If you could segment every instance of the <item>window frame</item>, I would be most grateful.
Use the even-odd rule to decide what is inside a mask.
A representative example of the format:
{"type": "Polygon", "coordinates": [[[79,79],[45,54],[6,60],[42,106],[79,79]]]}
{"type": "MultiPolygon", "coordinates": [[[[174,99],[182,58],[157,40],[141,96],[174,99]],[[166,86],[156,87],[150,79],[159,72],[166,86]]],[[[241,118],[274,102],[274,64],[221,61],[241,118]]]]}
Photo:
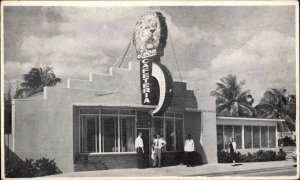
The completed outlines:
{"type": "MultiPolygon", "coordinates": [[[[164,113],[163,116],[153,116],[152,119],[159,118],[163,120],[164,127],[163,128],[163,135],[160,136],[163,136],[166,141],[166,119],[170,120],[170,118],[173,122],[173,127],[175,136],[174,137],[174,148],[175,150],[170,151],[166,150],[166,152],[181,152],[184,150],[178,150],[177,147],[177,141],[176,124],[176,120],[181,120],[182,122],[182,141],[184,145],[184,137],[185,133],[184,124],[185,123],[184,118],[184,114],[183,112],[173,111],[168,111],[164,113]],[[175,115],[177,114],[181,114],[182,116],[183,117],[179,117],[175,115]],[[166,116],[166,114],[172,114],[172,116],[166,116]]],[[[167,141],[166,143],[168,143],[167,141]]]]}
{"type": "Polygon", "coordinates": [[[78,120],[79,128],[78,126],[79,134],[79,154],[132,154],[136,153],[135,151],[129,152],[122,152],[120,147],[121,143],[120,124],[121,117],[132,117],[134,122],[132,123],[133,127],[134,137],[136,137],[136,133],[137,111],[136,109],[123,108],[119,108],[99,107],[79,107],[78,114],[78,120]],[[98,136],[95,138],[97,142],[96,143],[96,152],[83,152],[81,151],[82,147],[81,132],[82,131],[81,118],[85,116],[93,116],[97,117],[98,121],[99,122],[95,123],[99,125],[96,127],[96,131],[95,135],[98,136]],[[103,122],[102,117],[113,117],[111,116],[117,117],[116,125],[117,125],[117,137],[116,147],[118,148],[118,152],[104,152],[102,138],[102,130],[103,122]],[[81,113],[82,108],[83,109],[98,109],[98,114],[89,114],[81,113]],[[101,114],[102,110],[117,110],[117,113],[111,114],[101,114]],[[120,111],[124,110],[134,111],[134,114],[120,114],[120,111]],[[96,132],[98,131],[99,133],[96,132]]]}
{"type": "MultiPolygon", "coordinates": [[[[226,150],[225,137],[225,126],[232,126],[232,136],[235,136],[235,133],[234,128],[237,126],[241,127],[241,148],[236,148],[239,149],[261,149],[271,149],[278,148],[278,146],[276,143],[277,139],[276,137],[277,127],[273,125],[256,125],[238,124],[234,125],[224,124],[216,124],[216,131],[218,128],[218,126],[222,128],[219,129],[222,129],[222,149],[218,149],[221,150],[226,150]],[[245,147],[245,137],[246,139],[245,133],[245,129],[246,127],[250,127],[249,130],[250,128],[251,147],[245,147]],[[254,148],[254,134],[253,127],[258,127],[259,129],[259,148],[256,147],[254,148]],[[267,147],[262,147],[262,127],[266,127],[267,129],[266,136],[267,134],[267,147]],[[273,140],[275,138],[274,147],[271,147],[270,144],[270,128],[273,128],[274,134],[273,140]]],[[[216,138],[218,138],[218,133],[217,136],[216,138]]],[[[218,143],[217,146],[218,148],[218,143]]]]}

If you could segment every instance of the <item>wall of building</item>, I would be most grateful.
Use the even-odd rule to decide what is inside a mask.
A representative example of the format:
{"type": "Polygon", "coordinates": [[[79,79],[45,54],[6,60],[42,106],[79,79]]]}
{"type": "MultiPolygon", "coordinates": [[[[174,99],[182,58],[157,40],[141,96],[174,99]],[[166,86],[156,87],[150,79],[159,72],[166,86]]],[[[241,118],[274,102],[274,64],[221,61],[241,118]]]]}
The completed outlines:
{"type": "MultiPolygon", "coordinates": [[[[13,106],[12,113],[13,125],[13,145],[12,150],[22,158],[29,158],[38,159],[42,157],[46,157],[54,159],[61,171],[66,172],[73,171],[79,148],[77,143],[78,137],[78,131],[76,123],[76,105],[105,106],[118,106],[148,108],[141,105],[141,101],[139,71],[139,63],[130,63],[129,69],[111,68],[110,74],[90,74],[89,80],[68,80],[67,84],[67,88],[47,87],[44,89],[44,93],[38,96],[23,100],[15,100],[13,106]]],[[[204,142],[208,142],[209,138],[216,139],[216,133],[210,132],[205,137],[201,131],[201,122],[214,130],[216,126],[213,116],[201,116],[201,113],[191,113],[187,112],[185,115],[187,123],[185,123],[185,133],[190,132],[195,139],[197,152],[204,153],[209,164],[213,158],[207,151],[212,152],[215,150],[204,148],[204,142]],[[200,144],[201,140],[201,135],[203,144],[200,144]]],[[[198,101],[204,97],[197,97],[192,90],[186,90],[186,84],[181,82],[174,82],[174,96],[171,104],[172,108],[184,111],[186,108],[191,109],[197,109],[201,103],[207,103],[198,101]]],[[[207,109],[213,109],[209,105],[207,109]]],[[[217,148],[212,146],[210,148],[217,148]]]]}
{"type": "Polygon", "coordinates": [[[59,94],[56,98],[52,98],[48,100],[29,101],[23,100],[25,101],[20,100],[16,101],[14,106],[15,110],[14,133],[14,152],[22,158],[29,158],[38,159],[43,157],[47,157],[51,159],[54,159],[61,171],[67,172],[73,170],[73,148],[72,139],[73,135],[72,130],[72,106],[69,100],[64,100],[64,97],[59,94]]]}
{"type": "Polygon", "coordinates": [[[135,168],[137,167],[137,163],[136,154],[134,153],[129,153],[127,154],[106,154],[98,155],[100,154],[82,155],[78,156],[76,160],[75,161],[74,167],[74,171],[78,171],[99,170],[103,170],[121,168],[135,168]]]}
{"type": "Polygon", "coordinates": [[[204,111],[203,110],[201,119],[202,125],[201,129],[202,127],[201,134],[202,138],[200,140],[201,145],[202,143],[203,150],[206,156],[206,159],[204,159],[204,163],[217,163],[217,146],[216,127],[216,113],[213,111],[204,111]]]}

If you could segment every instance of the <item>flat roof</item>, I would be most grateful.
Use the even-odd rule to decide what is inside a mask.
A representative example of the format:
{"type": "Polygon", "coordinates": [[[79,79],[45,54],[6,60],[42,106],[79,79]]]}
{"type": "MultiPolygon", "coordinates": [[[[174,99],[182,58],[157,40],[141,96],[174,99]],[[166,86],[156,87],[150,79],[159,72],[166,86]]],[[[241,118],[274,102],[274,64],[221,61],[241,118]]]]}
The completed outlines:
{"type": "Polygon", "coordinates": [[[222,120],[243,120],[258,121],[279,121],[277,122],[285,121],[285,119],[272,119],[262,118],[258,118],[242,117],[231,117],[217,116],[217,119],[222,120]]]}
{"type": "Polygon", "coordinates": [[[157,106],[151,105],[146,105],[130,104],[122,104],[106,103],[73,103],[74,106],[82,106],[80,107],[89,106],[105,107],[121,107],[136,108],[154,108],[157,106]]]}

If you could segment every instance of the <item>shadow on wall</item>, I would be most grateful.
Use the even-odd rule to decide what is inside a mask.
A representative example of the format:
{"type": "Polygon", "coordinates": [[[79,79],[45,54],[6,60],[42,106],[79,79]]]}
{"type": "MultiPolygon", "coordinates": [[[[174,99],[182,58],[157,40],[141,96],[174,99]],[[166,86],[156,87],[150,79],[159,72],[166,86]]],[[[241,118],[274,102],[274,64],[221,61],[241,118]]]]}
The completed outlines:
{"type": "Polygon", "coordinates": [[[185,82],[181,82],[175,81],[173,83],[173,96],[172,101],[170,107],[181,108],[189,108],[196,109],[198,108],[198,104],[197,99],[193,90],[187,90],[187,87],[185,82]]]}
{"type": "Polygon", "coordinates": [[[208,163],[206,154],[203,148],[202,144],[201,143],[199,147],[200,149],[201,155],[199,154],[200,157],[202,161],[202,164],[207,164],[208,163]]]}
{"type": "Polygon", "coordinates": [[[5,177],[10,178],[20,178],[25,177],[23,178],[30,177],[37,177],[49,175],[62,173],[54,161],[44,157],[35,161],[32,159],[27,159],[23,160],[6,146],[5,147],[5,177]]]}

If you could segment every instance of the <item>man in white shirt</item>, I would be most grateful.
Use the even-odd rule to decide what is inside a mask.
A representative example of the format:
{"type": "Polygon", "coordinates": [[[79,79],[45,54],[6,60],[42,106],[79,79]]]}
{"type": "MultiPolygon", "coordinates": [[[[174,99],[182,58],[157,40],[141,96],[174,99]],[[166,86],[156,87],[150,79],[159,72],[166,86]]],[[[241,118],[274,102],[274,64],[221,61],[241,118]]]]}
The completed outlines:
{"type": "Polygon", "coordinates": [[[184,145],[184,149],[186,156],[186,163],[187,167],[189,167],[193,165],[192,161],[193,157],[193,153],[195,149],[194,146],[194,140],[192,139],[190,134],[188,134],[188,139],[186,139],[184,145]]]}
{"type": "Polygon", "coordinates": [[[166,142],[162,139],[161,139],[159,134],[157,134],[156,137],[156,139],[154,139],[153,144],[152,144],[154,148],[155,153],[154,154],[154,162],[153,167],[156,167],[157,165],[157,157],[158,159],[158,166],[160,169],[161,165],[161,152],[162,146],[163,148],[166,144],[166,142]]]}
{"type": "Polygon", "coordinates": [[[144,150],[143,139],[140,137],[142,137],[142,133],[140,132],[139,131],[138,136],[135,141],[135,146],[137,154],[138,160],[138,168],[140,169],[144,168],[144,167],[143,163],[144,165],[143,158],[144,150]]]}

